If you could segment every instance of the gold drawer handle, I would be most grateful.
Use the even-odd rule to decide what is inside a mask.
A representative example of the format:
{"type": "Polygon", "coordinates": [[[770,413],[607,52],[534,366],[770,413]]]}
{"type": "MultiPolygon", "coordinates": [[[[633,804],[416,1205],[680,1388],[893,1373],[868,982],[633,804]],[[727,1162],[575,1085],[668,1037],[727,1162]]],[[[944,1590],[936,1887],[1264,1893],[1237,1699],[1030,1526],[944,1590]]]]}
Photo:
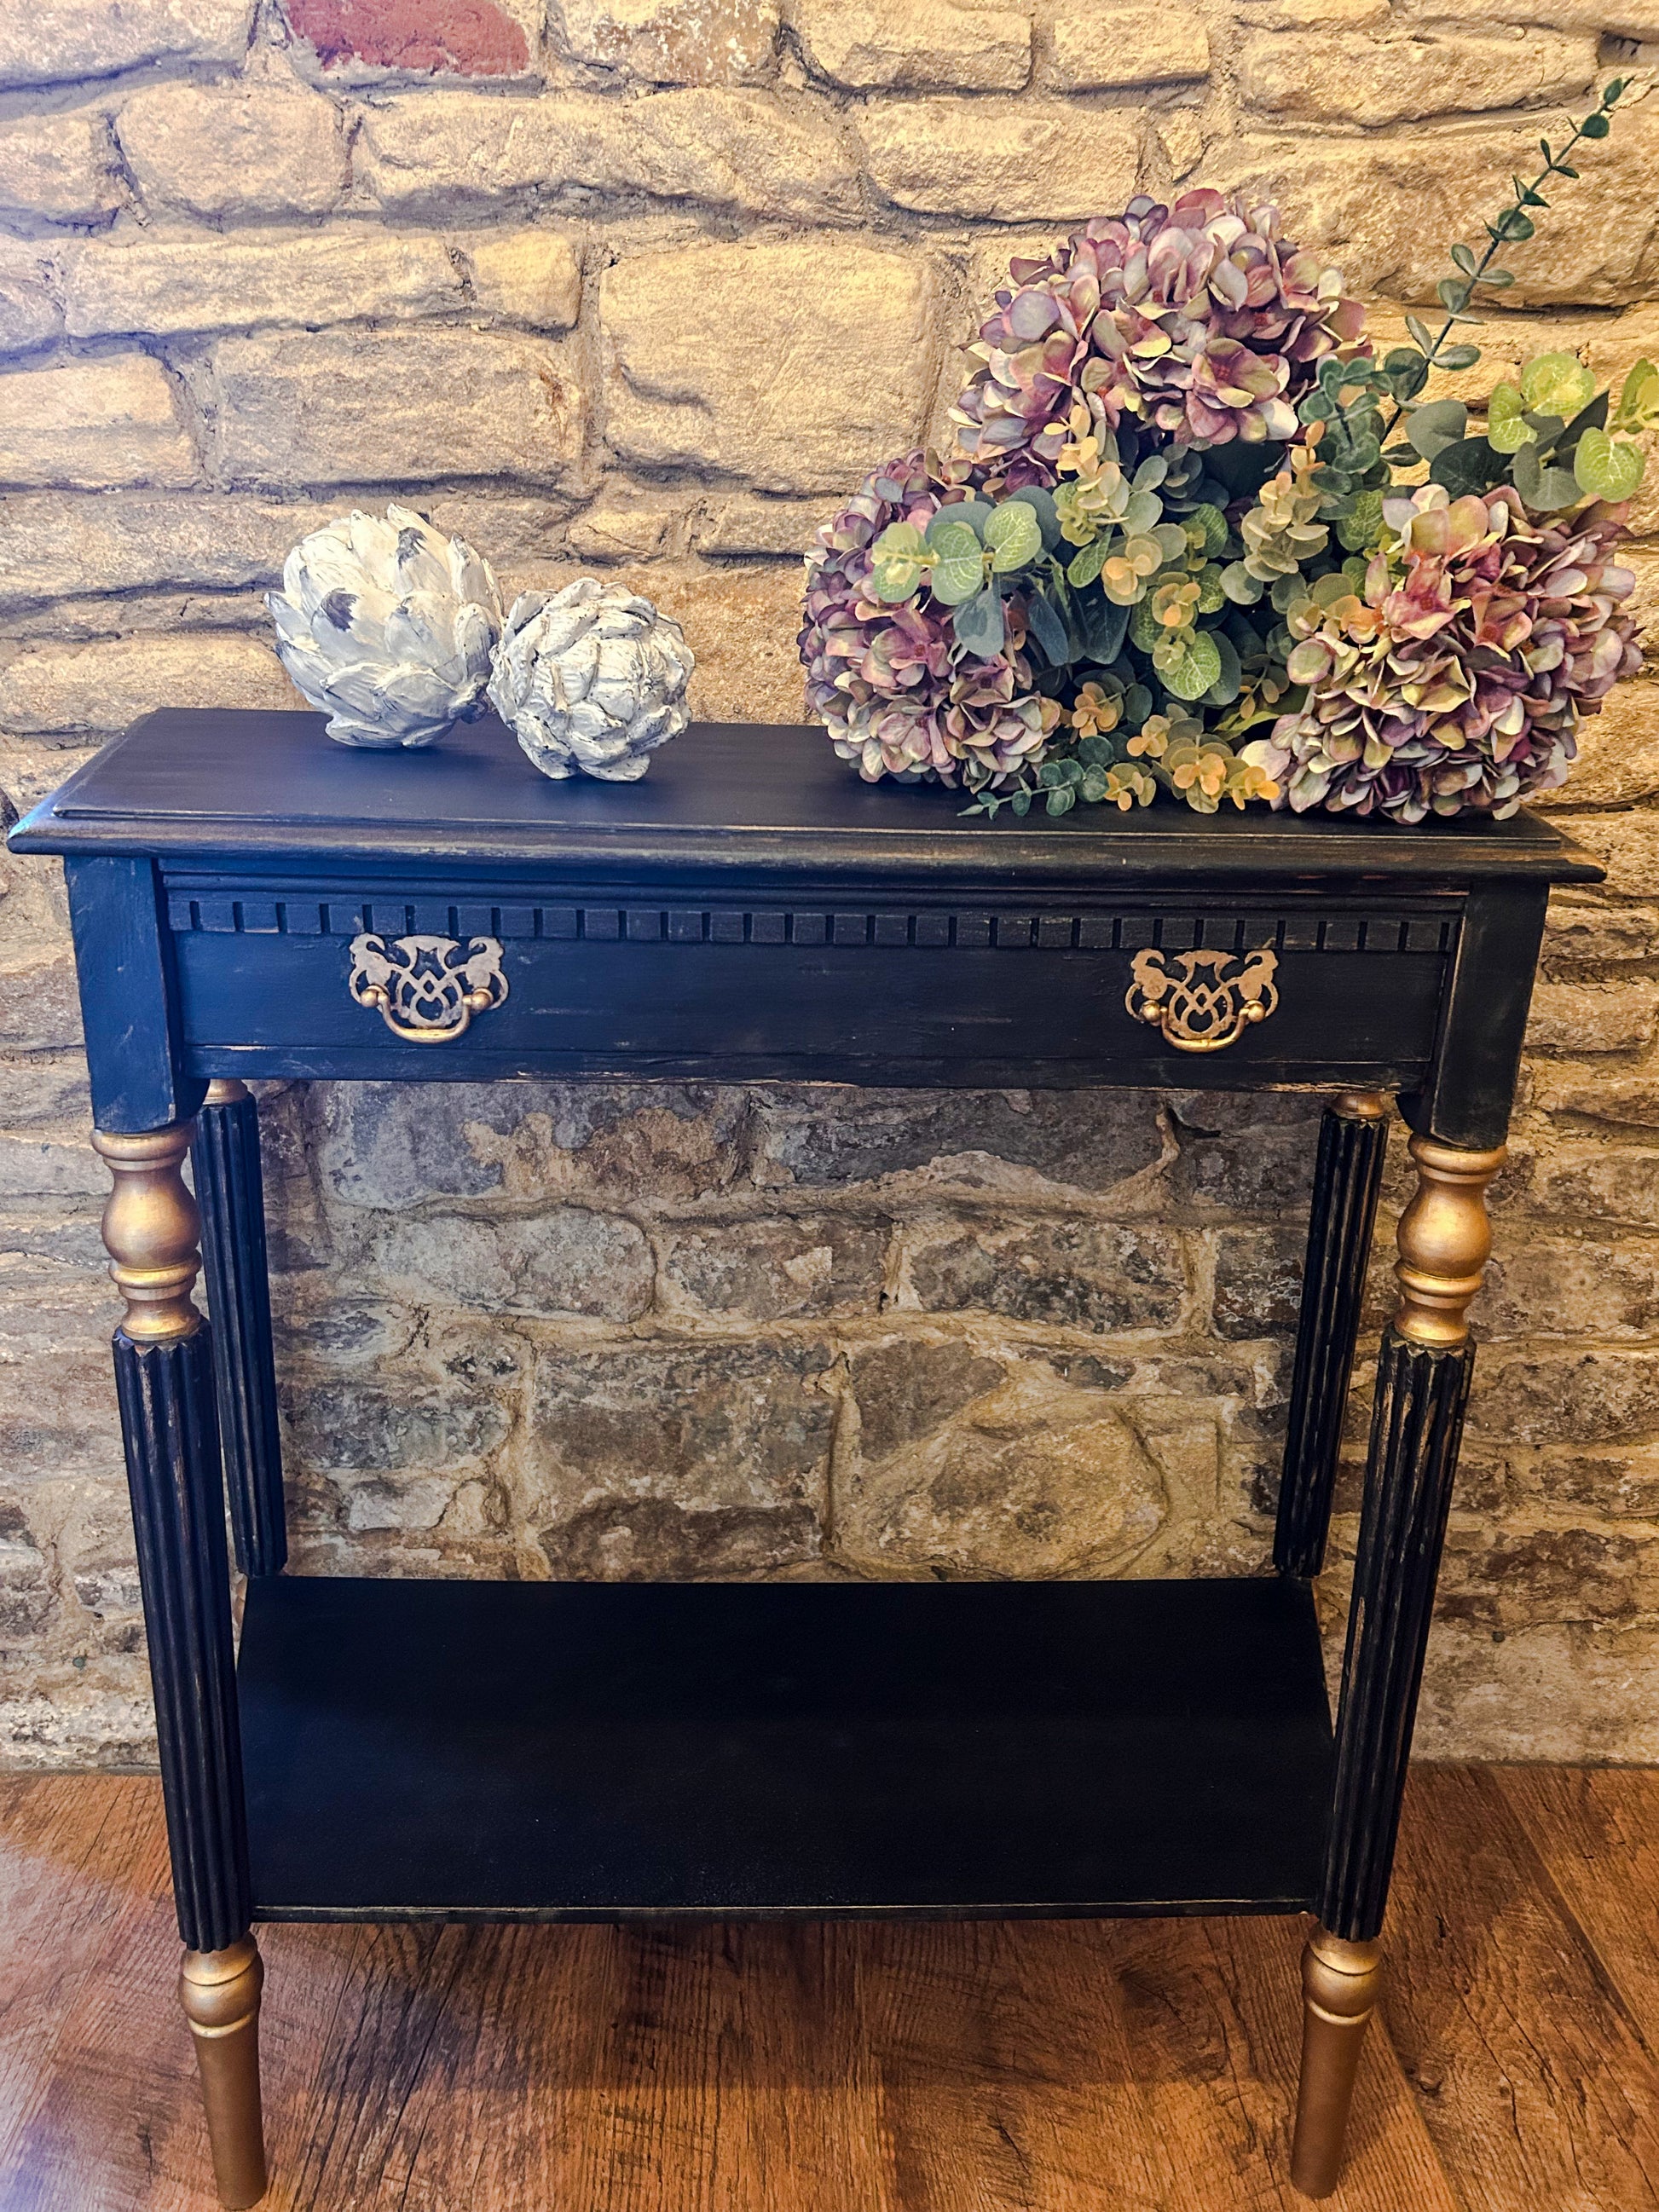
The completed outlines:
{"type": "Polygon", "coordinates": [[[393,938],[364,933],[351,940],[349,989],[358,1005],[380,1010],[389,1029],[402,1040],[418,1042],[445,1042],[461,1037],[475,1016],[501,1004],[509,994],[500,941],[479,935],[462,940],[424,933],[393,938]]]}
{"type": "Polygon", "coordinates": [[[1170,956],[1154,949],[1139,951],[1131,965],[1133,980],[1125,999],[1129,1014],[1158,1027],[1174,1049],[1194,1053],[1215,1052],[1234,1044],[1249,1026],[1264,1020],[1277,1009],[1276,952],[1266,947],[1243,954],[1205,949],[1170,956]]]}

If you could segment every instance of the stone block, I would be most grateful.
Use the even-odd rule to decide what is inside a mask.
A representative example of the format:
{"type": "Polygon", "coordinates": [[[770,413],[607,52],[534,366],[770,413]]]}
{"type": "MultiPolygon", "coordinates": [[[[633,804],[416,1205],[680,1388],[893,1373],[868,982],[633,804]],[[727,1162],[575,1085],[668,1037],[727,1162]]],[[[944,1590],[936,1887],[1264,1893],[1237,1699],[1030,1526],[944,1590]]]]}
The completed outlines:
{"type": "Polygon", "coordinates": [[[0,1200],[14,1200],[19,1198],[52,1198],[63,1204],[79,1197],[96,1198],[100,1207],[109,1191],[108,1174],[88,1142],[0,1133],[0,1200]]]}
{"type": "Polygon", "coordinates": [[[1123,1091],[1014,1092],[915,1091],[804,1087],[761,1090],[756,1101],[759,1126],[755,1179],[764,1184],[828,1188],[881,1182],[895,1194],[935,1196],[976,1191],[991,1196],[1084,1192],[1144,1198],[1148,1175],[1164,1158],[1164,1143],[1153,1094],[1123,1091]]]}
{"type": "MultiPolygon", "coordinates": [[[[1538,133],[1528,125],[1509,124],[1381,140],[1302,139],[1244,134],[1212,147],[1206,179],[1220,188],[1262,191],[1282,209],[1287,234],[1305,248],[1328,253],[1355,289],[1419,301],[1431,300],[1445,268],[1446,240],[1478,235],[1492,207],[1492,183],[1535,161],[1538,133]]],[[[1646,297],[1656,223],[1650,180],[1659,157],[1659,103],[1644,103],[1620,114],[1609,141],[1583,151],[1583,183],[1561,194],[1534,240],[1504,252],[1518,281],[1505,297],[1516,307],[1532,305],[1619,305],[1646,297]]]]}
{"type": "Polygon", "coordinates": [[[815,1558],[827,1493],[836,1402],[824,1386],[830,1360],[827,1347],[799,1343],[642,1344],[593,1352],[550,1349],[538,1360],[520,1512],[539,1527],[539,1541],[553,1571],[624,1580],[667,1572],[708,1577],[772,1571],[815,1558]]]}
{"type": "Polygon", "coordinates": [[[43,114],[15,116],[0,123],[0,207],[11,213],[40,216],[58,222],[93,224],[106,220],[124,198],[112,155],[104,114],[94,106],[43,114]]]}
{"type": "Polygon", "coordinates": [[[239,63],[247,52],[255,0],[37,0],[37,4],[0,9],[0,88],[57,83],[110,76],[153,62],[171,61],[211,64],[239,63]]]}
{"type": "Polygon", "coordinates": [[[671,203],[701,204],[739,213],[802,218],[858,212],[856,173],[836,125],[819,114],[786,107],[763,92],[696,88],[659,93],[628,103],[577,93],[525,100],[439,91],[366,109],[354,154],[354,174],[370,198],[388,214],[447,219],[459,210],[572,202],[592,193],[637,193],[671,203]]]}
{"type": "Polygon", "coordinates": [[[1650,1239],[1610,1240],[1603,1231],[1571,1228],[1546,1237],[1519,1237],[1507,1223],[1470,1316],[1480,1340],[1650,1334],[1659,1321],[1659,1249],[1650,1239]]]}
{"type": "Polygon", "coordinates": [[[499,234],[462,234],[453,244],[464,259],[474,302],[489,315],[537,329],[562,331],[574,325],[580,311],[582,279],[580,258],[571,240],[556,232],[536,225],[499,234]]]}
{"type": "MultiPolygon", "coordinates": [[[[1572,1142],[1556,1146],[1539,1162],[1528,1194],[1531,1206],[1571,1220],[1623,1224],[1639,1230],[1659,1230],[1659,1152],[1632,1146],[1572,1142]]],[[[1626,1079],[1641,1093],[1635,1102],[1659,1123],[1659,1086],[1650,1078],[1626,1079]]],[[[1604,1117],[1611,1118],[1618,1108],[1617,1079],[1591,1090],[1602,1091],[1604,1117]]],[[[1629,1119],[1640,1121],[1644,1115],[1632,1111],[1629,1119]]]]}
{"type": "Polygon", "coordinates": [[[1126,1329],[1175,1328],[1181,1320],[1187,1285],[1179,1237],[1164,1224],[1139,1225],[1076,1218],[1043,1217],[990,1223],[927,1223],[905,1233],[902,1251],[902,1290],[896,1304],[933,1313],[983,1312],[1024,1322],[1105,1332],[1126,1329]]]}
{"type": "Polygon", "coordinates": [[[574,60],[614,70],[646,82],[678,86],[752,84],[773,74],[779,19],[778,0],[556,0],[552,10],[554,35],[574,60]]]}
{"type": "Polygon", "coordinates": [[[1559,893],[1550,900],[1543,957],[1551,969],[1569,963],[1589,965],[1659,957],[1659,908],[1568,904],[1559,893]]]}
{"type": "Polygon", "coordinates": [[[1231,1341],[1293,1334],[1298,1316],[1306,1244],[1305,1231],[1288,1225],[1226,1228],[1213,1232],[1213,1325],[1218,1334],[1231,1341]]]}
{"type": "Polygon", "coordinates": [[[1050,26],[1052,82],[1061,90],[1076,92],[1194,80],[1207,76],[1212,64],[1205,21],[1197,9],[1175,0],[1169,6],[1146,0],[1103,9],[1097,0],[1061,0],[1050,26]]]}
{"type": "Polygon", "coordinates": [[[107,639],[88,646],[29,646],[0,670],[0,720],[14,730],[57,736],[84,732],[119,733],[137,716],[159,707],[240,707],[283,708],[301,704],[265,640],[238,633],[204,633],[172,636],[163,634],[107,639]]]}
{"type": "Polygon", "coordinates": [[[441,1213],[400,1222],[380,1240],[374,1258],[374,1271],[420,1304],[434,1294],[461,1304],[550,1318],[572,1315],[629,1322],[644,1314],[651,1304],[653,1268],[651,1249],[641,1228],[622,1216],[566,1206],[526,1217],[497,1221],[441,1213]]]}
{"type": "Polygon", "coordinates": [[[331,231],[239,232],[213,239],[141,237],[132,241],[94,240],[64,256],[66,321],[71,336],[85,337],[130,332],[166,336],[284,324],[316,326],[368,318],[403,320],[459,309],[465,304],[459,278],[442,240],[357,225],[331,231]]]}
{"type": "Polygon", "coordinates": [[[1240,95],[1247,108],[1302,120],[1374,126],[1455,112],[1512,108],[1578,95],[1595,75],[1597,46],[1595,37],[1567,37],[1543,31],[1505,31],[1482,38],[1436,29],[1414,37],[1375,37],[1343,32],[1262,33],[1245,37],[1237,63],[1240,95]]]}
{"type": "Polygon", "coordinates": [[[632,483],[615,477],[607,477],[592,503],[572,519],[565,535],[566,549],[580,561],[613,562],[646,559],[672,549],[673,541],[684,537],[692,501],[689,491],[632,483]]]}
{"type": "Polygon", "coordinates": [[[644,466],[693,468],[736,476],[759,489],[836,490],[916,441],[927,407],[933,280],[925,264],[866,246],[798,240],[787,244],[737,244],[628,258],[605,271],[600,309],[606,364],[607,440],[617,453],[644,466]],[[821,281],[825,255],[834,253],[835,283],[821,281]]]}
{"type": "Polygon", "coordinates": [[[7,1346],[8,1357],[0,1365],[0,1463],[14,1479],[33,1484],[51,1477],[119,1482],[123,1457],[107,1340],[7,1346]]]}
{"type": "Polygon", "coordinates": [[[348,161],[339,114],[331,102],[313,91],[271,79],[219,85],[176,82],[146,87],[125,100],[115,118],[116,134],[127,165],[148,202],[215,221],[261,215],[324,214],[340,204],[348,182],[348,161]]]}
{"type": "Polygon", "coordinates": [[[1581,721],[1577,736],[1578,757],[1561,798],[1571,804],[1596,806],[1632,805],[1659,793],[1659,683],[1633,679],[1619,684],[1604,702],[1601,712],[1581,721]]]}
{"type": "Polygon", "coordinates": [[[1534,988],[1527,1036],[1528,1048],[1535,1053],[1576,1054],[1635,1050],[1651,1043],[1659,1023],[1659,1000],[1650,982],[1559,982],[1540,981],[1534,988]]]}
{"type": "Polygon", "coordinates": [[[1574,812],[1561,825],[1607,867],[1606,896],[1639,900],[1651,897],[1659,881],[1659,809],[1641,809],[1603,814],[1574,812]]]}
{"type": "Polygon", "coordinates": [[[1042,100],[1020,101],[933,100],[867,106],[857,118],[872,182],[887,201],[918,212],[1012,222],[1079,219],[1124,204],[1134,192],[1140,159],[1140,128],[1137,114],[1122,109],[1097,109],[1042,100]]]}
{"type": "Polygon", "coordinates": [[[291,57],[302,70],[331,82],[355,84],[452,78],[518,79],[535,75],[543,11],[538,0],[453,0],[437,8],[415,0],[279,0],[295,40],[291,57]]]}
{"type": "MultiPolygon", "coordinates": [[[[1455,14],[1461,22],[1492,21],[1509,26],[1522,22],[1598,35],[1607,33],[1640,41],[1659,40],[1659,0],[1460,0],[1455,14]]],[[[1435,0],[1415,0],[1424,13],[1433,13],[1435,0]]]]}
{"type": "Polygon", "coordinates": [[[809,69],[836,85],[855,89],[1016,91],[1024,87],[1031,69],[1031,11],[1029,6],[981,4],[981,0],[792,0],[790,17],[809,69]]]}
{"type": "MultiPolygon", "coordinates": [[[[1618,1127],[1659,1129],[1659,1076],[1626,1075],[1567,1069],[1541,1073],[1534,1085],[1535,1103],[1548,1112],[1569,1114],[1618,1127]]],[[[1644,1156],[1644,1166],[1659,1165],[1655,1156],[1644,1156]]]]}
{"type": "Polygon", "coordinates": [[[1183,1199],[1200,1206],[1279,1213],[1289,1211],[1306,1219],[1322,1103],[1316,1098],[1203,1092],[1180,1094],[1171,1103],[1182,1153],[1172,1176],[1172,1187],[1183,1199]]]}
{"type": "Polygon", "coordinates": [[[889,1225],[842,1214],[811,1213],[665,1224],[659,1232],[662,1294],[666,1312],[765,1322],[839,1313],[877,1313],[881,1304],[889,1225]]]}
{"type": "Polygon", "coordinates": [[[428,329],[403,331],[270,335],[221,341],[191,371],[192,386],[210,422],[209,465],[216,481],[230,489],[474,477],[556,483],[580,455],[587,407],[577,364],[550,345],[507,334],[428,329]]]}
{"type": "Polygon", "coordinates": [[[728,556],[762,555],[797,556],[805,554],[812,544],[817,526],[826,519],[823,498],[802,499],[738,492],[726,497],[710,497],[693,520],[692,543],[700,552],[728,556]]]}
{"type": "Polygon", "coordinates": [[[1626,1534],[1583,1527],[1542,1527],[1509,1528],[1495,1534],[1455,1533],[1449,1545],[1437,1603],[1437,1619],[1504,1634],[1532,1626],[1577,1621],[1611,1624],[1653,1607],[1656,1548],[1626,1534]]]}
{"type": "Polygon", "coordinates": [[[171,382],[161,365],[142,354],[123,354],[12,373],[0,381],[0,481],[19,485],[59,485],[80,489],[146,485],[168,489],[190,484],[199,477],[195,451],[177,416],[171,382]]]}
{"type": "Polygon", "coordinates": [[[836,1557],[857,1571],[1058,1577],[1122,1571],[1158,1534],[1171,1510],[1158,1467],[1110,1395],[1073,1389],[1040,1359],[1007,1364],[950,1340],[901,1338],[857,1351],[850,1365],[859,1420],[855,1453],[836,1482],[836,1557]]]}
{"type": "Polygon", "coordinates": [[[455,1461],[474,1461],[491,1452],[506,1438],[512,1423],[508,1408],[491,1395],[457,1389],[453,1380],[440,1392],[401,1377],[397,1387],[382,1387],[364,1382],[306,1377],[289,1380],[283,1389],[285,1429],[297,1467],[306,1470],[346,1475],[406,1470],[452,1470],[455,1461]]]}
{"type": "MultiPolygon", "coordinates": [[[[54,294],[54,268],[50,248],[42,244],[0,235],[0,355],[21,354],[48,343],[62,333],[64,318],[54,294]]],[[[7,435],[0,427],[0,441],[7,435]]]]}
{"type": "Polygon", "coordinates": [[[123,593],[173,585],[230,590],[274,584],[290,545],[337,512],[337,502],[288,504],[211,493],[10,493],[4,502],[5,530],[0,532],[0,607],[64,598],[74,592],[123,593]]]}
{"type": "Polygon", "coordinates": [[[307,1146],[329,1202],[351,1207],[395,1210],[436,1199],[498,1196],[513,1204],[605,1195],[623,1200],[696,1199],[726,1189],[743,1174],[749,1106],[742,1091],[695,1085],[562,1085],[527,1081],[460,1085],[381,1084],[329,1085],[311,1097],[307,1146]]]}

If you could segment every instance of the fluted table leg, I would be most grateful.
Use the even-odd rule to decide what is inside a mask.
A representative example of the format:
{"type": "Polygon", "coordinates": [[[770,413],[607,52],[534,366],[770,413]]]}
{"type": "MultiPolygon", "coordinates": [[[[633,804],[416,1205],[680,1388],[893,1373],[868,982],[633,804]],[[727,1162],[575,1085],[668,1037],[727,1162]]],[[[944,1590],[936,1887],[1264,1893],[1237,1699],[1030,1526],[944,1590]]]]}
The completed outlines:
{"type": "Polygon", "coordinates": [[[216,2180],[226,2207],[247,2208],[265,2192],[257,2051],[259,1966],[250,1929],[251,1898],[210,1332],[191,1299],[198,1265],[197,1209],[181,1173],[191,1128],[181,1123],[138,1135],[96,1133],[93,1140],[114,1175],[102,1232],[127,1309],[112,1343],[145,1617],[178,1921],[186,1953],[180,1992],[197,2039],[216,2180]]]}
{"type": "Polygon", "coordinates": [[[202,1219],[204,1271],[211,1318],[220,1430],[238,1566],[249,1577],[279,1573],[287,1560],[287,1546],[272,1342],[258,1113],[255,1100],[239,1079],[216,1079],[210,1084],[192,1145],[192,1168],[202,1219]]]}
{"type": "Polygon", "coordinates": [[[1274,1546],[1274,1564],[1281,1572],[1310,1578],[1322,1569],[1346,1400],[1354,1356],[1388,1132],[1389,1101],[1378,1092],[1344,1093],[1328,1105],[1322,1119],[1316,1163],[1274,1546]]]}
{"type": "Polygon", "coordinates": [[[1474,1357],[1465,1317],[1491,1247],[1484,1193],[1505,1158],[1504,1149],[1470,1152],[1419,1135],[1410,1144],[1419,1183],[1398,1228],[1401,1303],[1380,1352],[1360,1535],[1343,1674],[1333,1820],[1320,1917],[1304,1960],[1304,2051],[1291,2177],[1297,2188],[1316,2197],[1335,2188],[1364,2023],[1375,2004],[1382,1964],[1379,1947],[1418,1698],[1474,1357]]]}

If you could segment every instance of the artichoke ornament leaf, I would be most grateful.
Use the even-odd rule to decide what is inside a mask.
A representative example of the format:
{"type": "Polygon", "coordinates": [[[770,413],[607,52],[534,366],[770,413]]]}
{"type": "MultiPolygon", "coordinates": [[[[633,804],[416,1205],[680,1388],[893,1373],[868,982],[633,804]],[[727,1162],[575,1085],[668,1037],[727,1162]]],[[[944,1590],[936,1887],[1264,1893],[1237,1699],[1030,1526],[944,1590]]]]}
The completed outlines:
{"type": "Polygon", "coordinates": [[[489,697],[536,768],[557,781],[579,772],[605,781],[633,781],[646,774],[651,753],[683,731],[690,719],[685,694],[696,663],[678,623],[625,588],[584,576],[554,594],[521,593],[509,612],[489,687],[489,697]]]}
{"type": "Polygon", "coordinates": [[[461,538],[445,539],[421,514],[393,504],[382,518],[357,510],[303,538],[286,556],[281,590],[266,595],[279,659],[298,690],[313,707],[328,711],[327,733],[339,742],[370,749],[415,748],[432,744],[455,723],[482,713],[502,612],[499,588],[487,563],[461,538]]]}

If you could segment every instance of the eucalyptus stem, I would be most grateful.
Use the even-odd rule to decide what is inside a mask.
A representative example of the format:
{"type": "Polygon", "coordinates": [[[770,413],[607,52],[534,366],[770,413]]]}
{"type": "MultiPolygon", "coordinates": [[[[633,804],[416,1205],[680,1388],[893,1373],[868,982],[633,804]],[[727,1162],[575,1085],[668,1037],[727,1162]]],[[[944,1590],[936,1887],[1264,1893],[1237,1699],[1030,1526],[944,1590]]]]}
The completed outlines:
{"type": "MultiPolygon", "coordinates": [[[[1513,178],[1514,204],[1502,211],[1495,223],[1487,223],[1488,246],[1472,270],[1460,270],[1462,286],[1446,279],[1437,289],[1448,311],[1443,324],[1423,353],[1425,372],[1434,366],[1443,347],[1459,322],[1472,320],[1466,312],[1477,289],[1486,281],[1495,256],[1504,244],[1522,243],[1534,234],[1528,207],[1547,205],[1539,189],[1553,174],[1576,180],[1578,173],[1565,161],[1581,141],[1604,138],[1611,129],[1607,113],[1623,93],[1624,81],[1615,79],[1607,86],[1596,111],[1574,125],[1572,135],[1564,146],[1552,150],[1547,140],[1542,141],[1546,165],[1529,183],[1513,178]],[[1448,283],[1457,295],[1455,304],[1448,295],[1448,283]]],[[[1393,433],[1405,410],[1407,400],[1399,398],[1381,434],[1384,441],[1393,433]]]]}

